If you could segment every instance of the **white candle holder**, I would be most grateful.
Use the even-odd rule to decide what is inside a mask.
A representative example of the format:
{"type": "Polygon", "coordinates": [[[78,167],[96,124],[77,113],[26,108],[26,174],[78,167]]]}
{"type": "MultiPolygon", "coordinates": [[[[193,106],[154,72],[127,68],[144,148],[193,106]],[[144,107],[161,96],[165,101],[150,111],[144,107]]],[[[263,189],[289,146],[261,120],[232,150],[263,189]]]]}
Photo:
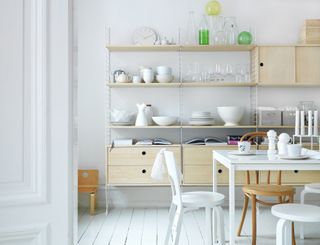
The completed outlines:
{"type": "Polygon", "coordinates": [[[305,143],[305,140],[303,143],[303,139],[310,139],[307,142],[310,142],[310,147],[311,145],[310,149],[313,150],[314,150],[315,143],[316,144],[318,144],[318,151],[320,151],[320,136],[318,135],[310,135],[312,136],[306,135],[293,135],[293,144],[294,144],[299,142],[300,144],[305,143]]]}

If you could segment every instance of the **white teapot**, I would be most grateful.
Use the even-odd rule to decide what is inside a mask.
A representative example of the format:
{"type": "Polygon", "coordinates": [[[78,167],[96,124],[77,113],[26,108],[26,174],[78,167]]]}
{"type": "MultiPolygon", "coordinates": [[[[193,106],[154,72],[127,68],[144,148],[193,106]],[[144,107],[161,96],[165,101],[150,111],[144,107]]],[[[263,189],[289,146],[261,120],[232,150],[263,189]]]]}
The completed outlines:
{"type": "Polygon", "coordinates": [[[278,149],[278,154],[281,155],[287,155],[287,146],[291,140],[291,137],[286,133],[281,133],[278,137],[279,140],[277,145],[278,149]]]}

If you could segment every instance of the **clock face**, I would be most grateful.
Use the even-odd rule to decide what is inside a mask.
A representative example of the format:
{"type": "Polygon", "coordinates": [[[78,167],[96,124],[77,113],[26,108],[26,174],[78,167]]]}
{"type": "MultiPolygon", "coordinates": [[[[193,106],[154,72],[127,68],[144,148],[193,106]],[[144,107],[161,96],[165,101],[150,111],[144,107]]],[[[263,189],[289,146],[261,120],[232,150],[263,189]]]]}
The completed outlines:
{"type": "Polygon", "coordinates": [[[133,43],[136,45],[152,45],[156,42],[157,38],[157,33],[152,28],[146,27],[142,27],[138,29],[133,33],[133,43]]]}

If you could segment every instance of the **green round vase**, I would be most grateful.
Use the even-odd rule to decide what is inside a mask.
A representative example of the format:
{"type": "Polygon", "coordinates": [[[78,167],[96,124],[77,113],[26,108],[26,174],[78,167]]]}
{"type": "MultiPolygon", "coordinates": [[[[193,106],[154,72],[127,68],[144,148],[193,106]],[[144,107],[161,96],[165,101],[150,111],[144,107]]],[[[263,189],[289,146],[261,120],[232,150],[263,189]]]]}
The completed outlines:
{"type": "Polygon", "coordinates": [[[253,42],[252,41],[253,38],[251,33],[247,31],[242,31],[244,32],[239,33],[238,38],[238,44],[243,45],[249,45],[253,42]]]}

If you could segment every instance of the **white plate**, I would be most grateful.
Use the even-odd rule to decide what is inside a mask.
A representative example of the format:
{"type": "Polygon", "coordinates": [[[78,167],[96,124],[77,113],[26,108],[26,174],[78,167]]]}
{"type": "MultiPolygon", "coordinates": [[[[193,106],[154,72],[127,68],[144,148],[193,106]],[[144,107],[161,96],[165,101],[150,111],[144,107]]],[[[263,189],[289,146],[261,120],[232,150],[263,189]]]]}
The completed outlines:
{"type": "Polygon", "coordinates": [[[112,125],[117,126],[130,126],[134,125],[134,122],[111,122],[112,125]]]}
{"type": "Polygon", "coordinates": [[[189,123],[190,125],[199,126],[213,125],[215,122],[213,121],[189,121],[189,123]]]}
{"type": "Polygon", "coordinates": [[[297,157],[292,157],[285,155],[279,155],[279,158],[285,160],[302,160],[307,159],[310,157],[306,155],[302,155],[297,157]]]}
{"type": "Polygon", "coordinates": [[[236,151],[231,151],[228,153],[233,155],[240,156],[245,156],[256,155],[256,152],[255,151],[251,151],[247,153],[243,152],[244,153],[234,150],[236,151]]]}

